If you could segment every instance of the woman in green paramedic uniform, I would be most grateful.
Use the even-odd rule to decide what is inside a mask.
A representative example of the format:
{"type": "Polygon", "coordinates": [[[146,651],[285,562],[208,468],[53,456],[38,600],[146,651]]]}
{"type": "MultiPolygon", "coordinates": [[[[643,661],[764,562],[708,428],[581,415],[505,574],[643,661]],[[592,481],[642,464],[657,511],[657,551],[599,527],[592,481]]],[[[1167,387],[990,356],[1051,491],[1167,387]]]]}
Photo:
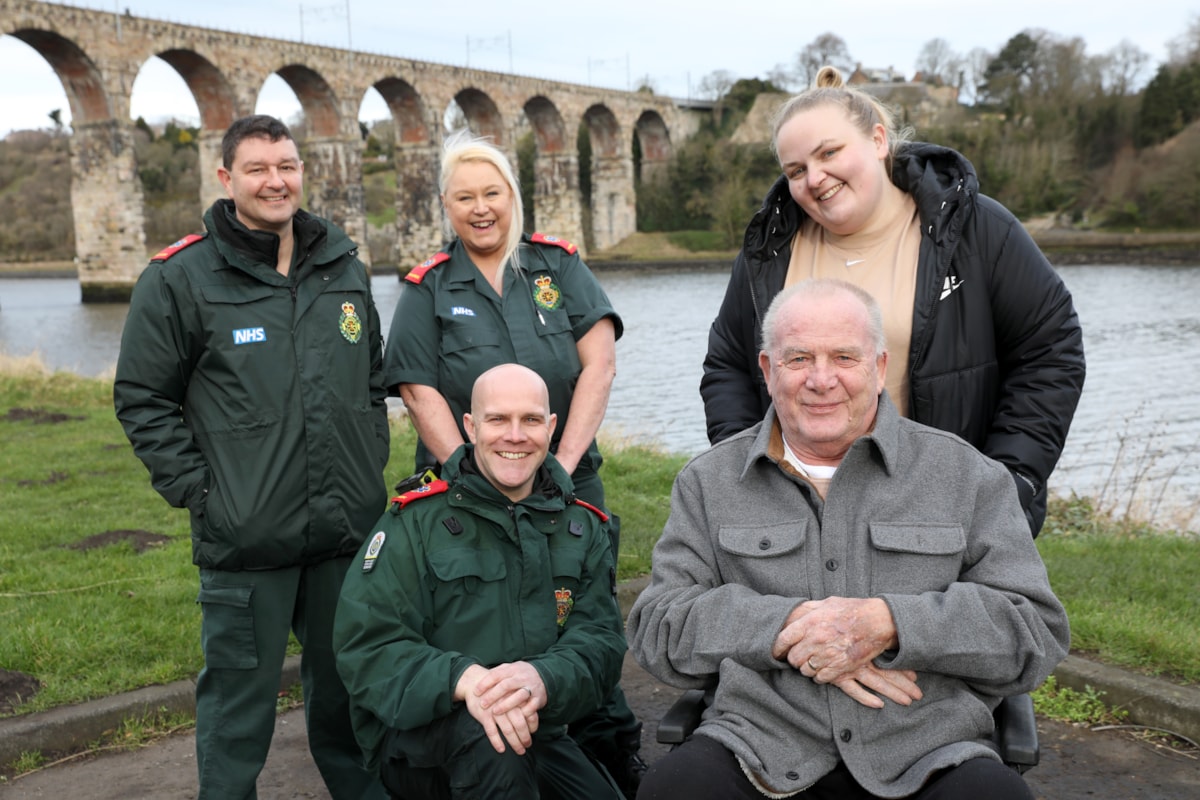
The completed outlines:
{"type": "Polygon", "coordinates": [[[603,490],[596,472],[601,459],[593,441],[604,416],[615,371],[615,341],[621,333],[621,322],[604,292],[570,243],[540,234],[522,234],[523,207],[511,165],[500,149],[464,131],[447,139],[441,169],[440,188],[449,245],[409,273],[392,321],[385,356],[385,379],[393,394],[401,396],[421,439],[417,468],[440,464],[466,440],[461,418],[469,409],[470,391],[478,375],[501,363],[519,363],[539,373],[550,389],[552,411],[560,418],[551,450],[573,479],[579,498],[604,508],[603,490]]]}
{"type": "MultiPolygon", "coordinates": [[[[416,468],[441,465],[466,439],[462,415],[469,410],[471,388],[479,374],[502,363],[519,363],[537,372],[547,384],[558,424],[550,449],[574,481],[576,497],[608,511],[598,471],[602,460],[594,439],[605,414],[616,367],[615,344],[623,325],[599,283],[577,254],[575,246],[551,236],[522,233],[523,207],[514,171],[505,154],[489,142],[463,131],[448,137],[444,148],[439,185],[449,245],[407,274],[386,342],[384,377],[389,390],[402,398],[420,438],[416,468]]],[[[646,768],[639,755],[640,727],[618,686],[610,703],[571,728],[572,736],[606,766],[630,797],[646,768]]],[[[615,517],[611,529],[615,556],[618,533],[615,517]]]]}

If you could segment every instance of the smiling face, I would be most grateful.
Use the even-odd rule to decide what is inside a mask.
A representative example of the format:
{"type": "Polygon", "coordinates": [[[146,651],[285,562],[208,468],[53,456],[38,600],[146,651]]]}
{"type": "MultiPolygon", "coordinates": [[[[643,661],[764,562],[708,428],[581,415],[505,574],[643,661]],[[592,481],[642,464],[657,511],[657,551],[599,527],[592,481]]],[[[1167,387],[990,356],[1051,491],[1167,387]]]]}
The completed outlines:
{"type": "Polygon", "coordinates": [[[836,466],[854,441],[872,429],[886,373],[887,353],[877,352],[866,307],[860,299],[844,289],[818,294],[794,294],[779,308],[772,352],[760,353],[760,363],[785,441],[802,461],[809,464],[836,466]]]}
{"type": "Polygon", "coordinates": [[[268,231],[282,235],[290,232],[292,219],[301,206],[303,191],[302,181],[303,167],[295,142],[287,137],[272,141],[266,136],[249,136],[238,144],[232,165],[227,169],[223,166],[218,169],[218,177],[235,205],[238,219],[250,229],[268,231]]]}
{"type": "Polygon", "coordinates": [[[557,419],[550,411],[548,392],[544,382],[535,372],[523,366],[507,364],[490,369],[477,379],[472,393],[471,412],[464,415],[464,426],[470,440],[475,446],[475,461],[482,475],[504,495],[515,502],[529,496],[538,469],[546,458],[557,419]]]}
{"type": "Polygon", "coordinates": [[[485,161],[464,161],[454,171],[447,182],[442,197],[447,216],[455,233],[463,243],[471,257],[478,262],[485,262],[504,253],[513,217],[513,191],[495,166],[485,161]]]}
{"type": "Polygon", "coordinates": [[[797,113],[779,128],[776,145],[779,160],[793,198],[818,224],[836,235],[849,235],[864,229],[881,203],[890,181],[886,171],[888,144],[886,132],[882,124],[875,124],[869,136],[853,123],[844,110],[836,105],[825,103],[797,113]]]}

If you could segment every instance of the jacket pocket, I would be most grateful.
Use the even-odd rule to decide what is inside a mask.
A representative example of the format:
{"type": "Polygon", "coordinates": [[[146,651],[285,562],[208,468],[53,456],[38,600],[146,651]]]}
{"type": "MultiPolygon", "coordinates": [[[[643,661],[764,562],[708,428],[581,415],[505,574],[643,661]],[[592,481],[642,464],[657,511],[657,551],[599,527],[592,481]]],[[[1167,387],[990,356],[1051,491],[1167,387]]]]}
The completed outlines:
{"type": "Polygon", "coordinates": [[[764,594],[777,594],[787,596],[810,596],[809,583],[802,551],[807,538],[807,522],[801,519],[791,521],[749,526],[733,526],[723,525],[718,529],[719,566],[726,583],[735,583],[754,586],[764,594]]]}
{"type": "Polygon", "coordinates": [[[507,332],[503,337],[500,331],[476,317],[453,318],[452,322],[447,323],[443,329],[441,348],[444,354],[449,355],[480,347],[497,347],[501,341],[507,338],[507,332]]]}
{"type": "Polygon", "coordinates": [[[718,532],[718,543],[722,550],[734,555],[753,558],[773,558],[790,553],[802,547],[806,537],[806,521],[798,520],[766,525],[759,525],[747,527],[721,526],[718,532]]]}
{"type": "Polygon", "coordinates": [[[215,669],[255,669],[258,664],[258,658],[252,604],[253,586],[207,586],[201,585],[196,601],[202,606],[202,631],[201,640],[206,666],[215,669]]]}
{"type": "Polygon", "coordinates": [[[503,580],[506,575],[506,565],[500,553],[490,553],[464,548],[456,548],[433,552],[428,555],[429,568],[438,581],[437,593],[448,592],[451,597],[465,593],[469,595],[477,595],[486,584],[503,580]]]}
{"type": "Polygon", "coordinates": [[[875,595],[883,593],[915,594],[927,591],[941,591],[958,579],[966,544],[964,531],[959,524],[932,523],[926,524],[872,522],[868,528],[872,547],[871,594],[875,595]]]}

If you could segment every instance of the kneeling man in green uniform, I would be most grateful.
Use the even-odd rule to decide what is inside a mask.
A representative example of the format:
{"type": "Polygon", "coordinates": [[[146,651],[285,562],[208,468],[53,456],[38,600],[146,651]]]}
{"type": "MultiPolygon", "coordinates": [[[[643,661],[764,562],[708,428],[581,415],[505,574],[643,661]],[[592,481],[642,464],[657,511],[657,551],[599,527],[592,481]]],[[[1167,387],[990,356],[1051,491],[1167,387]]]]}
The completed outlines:
{"type": "Polygon", "coordinates": [[[369,768],[378,770],[385,786],[396,796],[431,798],[620,798],[619,791],[603,768],[593,765],[566,733],[566,723],[598,705],[618,681],[626,645],[614,590],[615,569],[602,512],[575,498],[570,478],[548,449],[556,423],[544,381],[531,369],[507,363],[483,373],[474,384],[470,412],[463,416],[469,439],[445,463],[441,479],[395,498],[352,564],[343,587],[333,629],[338,668],[350,694],[355,731],[369,768]]]}

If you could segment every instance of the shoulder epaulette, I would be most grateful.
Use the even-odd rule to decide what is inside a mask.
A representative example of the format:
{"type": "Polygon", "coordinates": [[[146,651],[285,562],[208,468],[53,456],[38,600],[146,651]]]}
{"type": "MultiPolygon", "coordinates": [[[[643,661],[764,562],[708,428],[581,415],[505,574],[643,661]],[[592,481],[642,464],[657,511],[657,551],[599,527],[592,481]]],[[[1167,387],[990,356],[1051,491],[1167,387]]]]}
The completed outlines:
{"type": "Polygon", "coordinates": [[[392,498],[391,503],[394,511],[402,509],[411,502],[448,491],[448,482],[438,479],[392,498]]]}
{"type": "Polygon", "coordinates": [[[576,245],[558,237],[541,233],[533,233],[530,238],[533,243],[551,245],[557,246],[565,250],[570,254],[575,254],[577,250],[576,245]]]}
{"type": "Polygon", "coordinates": [[[599,508],[589,503],[578,498],[574,498],[574,503],[594,513],[603,524],[609,521],[609,515],[599,508]]]}
{"type": "Polygon", "coordinates": [[[159,261],[165,261],[178,252],[199,241],[205,238],[206,234],[190,234],[163,249],[150,259],[152,262],[159,261]]]}
{"type": "Polygon", "coordinates": [[[419,265],[413,268],[405,275],[405,281],[416,284],[420,284],[428,271],[440,264],[450,260],[450,255],[444,252],[439,252],[434,255],[419,265]]]}

